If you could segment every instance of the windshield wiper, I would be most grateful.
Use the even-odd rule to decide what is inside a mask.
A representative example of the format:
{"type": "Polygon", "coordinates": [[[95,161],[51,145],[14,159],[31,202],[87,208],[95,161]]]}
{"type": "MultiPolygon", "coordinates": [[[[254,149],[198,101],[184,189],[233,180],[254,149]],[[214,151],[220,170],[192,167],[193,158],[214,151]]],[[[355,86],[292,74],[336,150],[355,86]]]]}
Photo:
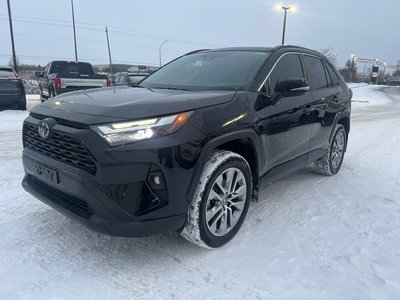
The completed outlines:
{"type": "Polygon", "coordinates": [[[174,90],[189,91],[193,91],[191,90],[182,88],[172,87],[153,87],[153,89],[161,89],[174,90]]]}
{"type": "Polygon", "coordinates": [[[137,88],[142,88],[147,89],[153,92],[154,92],[152,88],[147,87],[140,85],[134,85],[136,86],[132,86],[130,87],[137,88]]]}

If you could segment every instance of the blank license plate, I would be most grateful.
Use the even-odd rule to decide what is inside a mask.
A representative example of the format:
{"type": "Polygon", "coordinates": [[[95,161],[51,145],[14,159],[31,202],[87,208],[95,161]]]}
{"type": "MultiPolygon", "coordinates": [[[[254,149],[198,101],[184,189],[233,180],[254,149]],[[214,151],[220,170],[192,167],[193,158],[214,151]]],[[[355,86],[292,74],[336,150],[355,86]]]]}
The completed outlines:
{"type": "Polygon", "coordinates": [[[46,167],[38,164],[35,165],[37,175],[38,175],[43,179],[50,182],[58,184],[59,183],[59,179],[57,171],[46,167]]]}

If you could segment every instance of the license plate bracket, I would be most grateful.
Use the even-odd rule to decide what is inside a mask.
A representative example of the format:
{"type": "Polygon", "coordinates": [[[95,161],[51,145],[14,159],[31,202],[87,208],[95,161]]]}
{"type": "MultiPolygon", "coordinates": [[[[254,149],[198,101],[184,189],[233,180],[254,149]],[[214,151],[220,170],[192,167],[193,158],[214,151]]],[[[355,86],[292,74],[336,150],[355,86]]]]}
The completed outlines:
{"type": "Polygon", "coordinates": [[[39,164],[35,164],[36,174],[40,176],[40,178],[44,179],[46,181],[57,184],[59,183],[59,179],[58,172],[55,170],[44,166],[39,164]]]}

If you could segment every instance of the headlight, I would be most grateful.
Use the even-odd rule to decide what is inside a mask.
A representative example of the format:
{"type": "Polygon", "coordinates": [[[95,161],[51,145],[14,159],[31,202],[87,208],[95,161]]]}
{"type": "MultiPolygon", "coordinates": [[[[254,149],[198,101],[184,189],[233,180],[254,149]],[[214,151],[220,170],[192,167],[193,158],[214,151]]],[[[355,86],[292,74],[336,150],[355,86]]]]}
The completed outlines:
{"type": "Polygon", "coordinates": [[[112,146],[116,146],[141,140],[150,139],[150,138],[164,136],[176,132],[185,123],[192,113],[192,111],[163,117],[134,121],[107,124],[92,126],[90,127],[112,146]]]}

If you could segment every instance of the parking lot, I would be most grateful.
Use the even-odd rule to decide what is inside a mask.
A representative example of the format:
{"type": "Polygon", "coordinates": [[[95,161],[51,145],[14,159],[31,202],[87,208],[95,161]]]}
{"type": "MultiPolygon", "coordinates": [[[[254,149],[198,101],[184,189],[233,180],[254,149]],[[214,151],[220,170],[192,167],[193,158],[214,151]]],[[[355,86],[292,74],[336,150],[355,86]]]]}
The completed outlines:
{"type": "MultiPolygon", "coordinates": [[[[23,174],[21,159],[22,144],[21,137],[22,121],[29,112],[13,111],[0,112],[0,253],[0,299],[7,299],[118,299],[137,298],[150,299],[161,298],[266,299],[396,299],[400,293],[398,277],[400,270],[400,201],[400,162],[399,158],[400,136],[400,87],[363,86],[354,88],[352,123],[348,148],[341,172],[337,176],[327,177],[315,174],[310,166],[263,190],[258,203],[252,203],[246,223],[237,237],[225,247],[211,251],[195,247],[175,233],[139,239],[110,237],[93,232],[60,214],[24,192],[20,184],[23,174]]],[[[29,99],[28,108],[38,103],[37,96],[29,99]]]]}

